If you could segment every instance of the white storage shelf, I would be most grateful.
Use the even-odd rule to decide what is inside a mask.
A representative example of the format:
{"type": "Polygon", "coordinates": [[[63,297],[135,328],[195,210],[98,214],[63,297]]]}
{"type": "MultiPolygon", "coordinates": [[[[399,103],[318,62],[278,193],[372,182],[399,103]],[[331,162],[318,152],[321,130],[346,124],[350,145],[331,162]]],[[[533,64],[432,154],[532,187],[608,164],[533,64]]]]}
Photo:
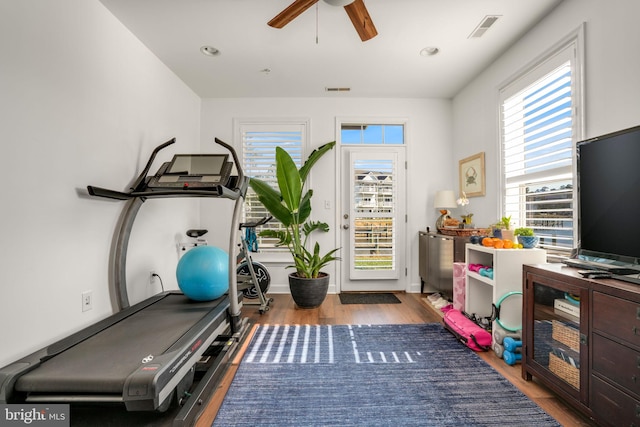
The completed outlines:
{"type": "MultiPolygon", "coordinates": [[[[466,246],[466,284],[465,311],[470,314],[474,314],[484,317],[489,317],[492,313],[492,306],[503,296],[512,291],[522,291],[522,265],[527,264],[535,264],[546,263],[546,251],[542,249],[497,249],[469,243],[466,246]],[[493,268],[493,279],[468,270],[469,264],[480,264],[493,268]]],[[[514,296],[506,300],[501,308],[500,319],[506,325],[514,327],[521,325],[522,313],[522,297],[514,296]]]]}

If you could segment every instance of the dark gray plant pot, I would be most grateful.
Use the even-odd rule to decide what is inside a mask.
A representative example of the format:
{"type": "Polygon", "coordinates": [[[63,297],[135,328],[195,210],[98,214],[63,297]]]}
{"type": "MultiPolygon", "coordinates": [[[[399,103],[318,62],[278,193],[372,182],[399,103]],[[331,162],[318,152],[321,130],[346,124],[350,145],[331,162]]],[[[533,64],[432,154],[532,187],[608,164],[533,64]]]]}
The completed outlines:
{"type": "Polygon", "coordinates": [[[318,278],[299,278],[296,273],[289,274],[289,279],[290,291],[293,299],[298,307],[306,309],[315,308],[321,305],[326,297],[328,289],[330,276],[327,274],[321,272],[318,278]]]}

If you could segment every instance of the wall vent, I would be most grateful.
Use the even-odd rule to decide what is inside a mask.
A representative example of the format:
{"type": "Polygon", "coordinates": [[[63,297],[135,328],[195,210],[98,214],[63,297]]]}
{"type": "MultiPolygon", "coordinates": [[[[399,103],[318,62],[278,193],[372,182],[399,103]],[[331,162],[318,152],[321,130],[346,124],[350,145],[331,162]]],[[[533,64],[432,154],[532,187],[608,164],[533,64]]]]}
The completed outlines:
{"type": "Polygon", "coordinates": [[[326,87],[325,90],[327,92],[348,92],[352,89],[348,87],[326,87]]]}
{"type": "Polygon", "coordinates": [[[468,38],[478,38],[482,36],[498,19],[501,15],[489,15],[484,17],[480,23],[473,31],[468,38]]]}

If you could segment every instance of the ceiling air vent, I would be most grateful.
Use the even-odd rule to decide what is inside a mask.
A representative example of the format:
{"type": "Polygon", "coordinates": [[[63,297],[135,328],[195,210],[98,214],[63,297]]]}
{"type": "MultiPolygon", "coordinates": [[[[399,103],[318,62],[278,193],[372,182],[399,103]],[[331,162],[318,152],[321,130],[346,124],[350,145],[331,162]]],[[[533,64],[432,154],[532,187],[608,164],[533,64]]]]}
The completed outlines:
{"type": "Polygon", "coordinates": [[[352,89],[348,87],[327,87],[326,86],[325,91],[330,92],[348,92],[352,89]]]}
{"type": "Polygon", "coordinates": [[[484,17],[480,23],[473,31],[468,38],[478,38],[482,36],[498,19],[501,15],[489,15],[484,17]]]}

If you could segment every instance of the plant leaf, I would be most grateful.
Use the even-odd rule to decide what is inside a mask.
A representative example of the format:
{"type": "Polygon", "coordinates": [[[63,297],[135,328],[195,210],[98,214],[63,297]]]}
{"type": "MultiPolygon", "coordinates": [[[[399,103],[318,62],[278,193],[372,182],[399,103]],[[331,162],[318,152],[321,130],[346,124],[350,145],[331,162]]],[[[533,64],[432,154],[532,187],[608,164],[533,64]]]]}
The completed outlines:
{"type": "Polygon", "coordinates": [[[292,221],[292,215],[288,208],[282,204],[282,197],[280,193],[265,182],[256,178],[251,178],[249,182],[250,187],[254,190],[257,195],[259,200],[272,215],[285,226],[289,226],[292,221]]]}
{"type": "Polygon", "coordinates": [[[276,147],[276,176],[283,201],[292,213],[297,214],[302,196],[302,182],[297,167],[288,152],[280,147],[276,147]]]}
{"type": "Polygon", "coordinates": [[[307,220],[311,213],[312,208],[311,205],[311,198],[313,194],[313,190],[309,189],[302,199],[300,203],[298,217],[298,223],[302,223],[307,220]]]}
{"type": "Polygon", "coordinates": [[[299,174],[302,181],[304,183],[313,165],[328,151],[332,149],[335,145],[337,141],[333,141],[322,145],[312,151],[312,152],[307,159],[304,164],[300,169],[299,174]]]}

